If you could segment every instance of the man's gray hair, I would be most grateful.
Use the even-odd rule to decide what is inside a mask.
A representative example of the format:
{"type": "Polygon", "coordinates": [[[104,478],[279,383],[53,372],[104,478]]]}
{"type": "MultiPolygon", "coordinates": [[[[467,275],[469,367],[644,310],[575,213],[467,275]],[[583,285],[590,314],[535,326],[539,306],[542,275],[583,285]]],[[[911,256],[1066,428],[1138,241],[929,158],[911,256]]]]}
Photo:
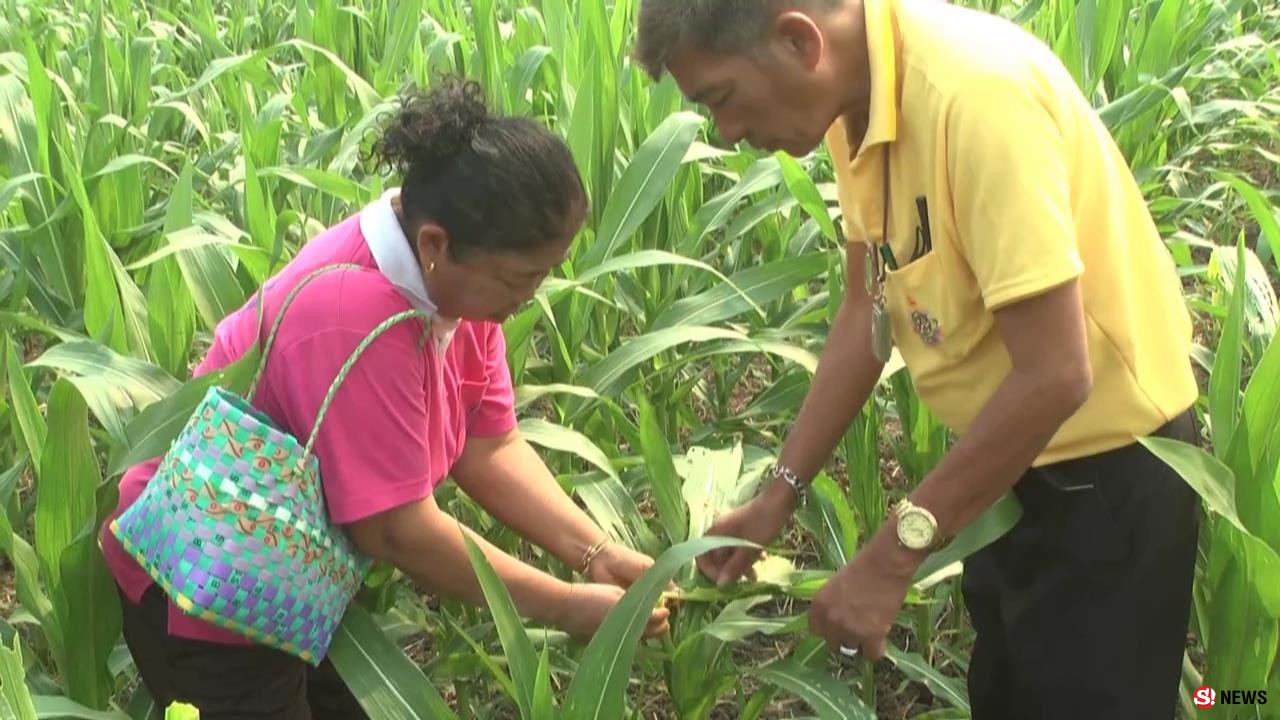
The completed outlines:
{"type": "Polygon", "coordinates": [[[844,0],[641,0],[637,24],[637,41],[634,54],[637,60],[654,79],[661,78],[674,51],[688,45],[715,52],[729,54],[751,51],[766,35],[769,25],[776,14],[784,10],[826,10],[840,6],[844,0]]]}

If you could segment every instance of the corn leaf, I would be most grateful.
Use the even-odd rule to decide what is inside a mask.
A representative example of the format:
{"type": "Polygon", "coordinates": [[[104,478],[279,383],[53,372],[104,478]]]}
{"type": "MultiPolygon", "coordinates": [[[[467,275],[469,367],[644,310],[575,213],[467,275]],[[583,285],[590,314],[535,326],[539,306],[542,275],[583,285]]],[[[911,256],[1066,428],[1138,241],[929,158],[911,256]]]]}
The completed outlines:
{"type": "Polygon", "coordinates": [[[35,704],[25,682],[26,668],[23,661],[19,637],[15,634],[12,640],[12,649],[0,643],[0,710],[4,710],[4,717],[16,720],[37,720],[35,704]]]}
{"type": "Polygon", "coordinates": [[[416,719],[457,720],[457,716],[445,703],[427,677],[387,638],[367,611],[354,602],[348,609],[331,645],[328,655],[346,685],[372,720],[412,720],[416,719]]]}
{"type": "Polygon", "coordinates": [[[565,717],[571,720],[620,720],[623,715],[624,695],[638,643],[651,613],[664,589],[678,571],[697,556],[720,547],[758,547],[746,541],[727,538],[699,538],[672,547],[662,554],[651,568],[632,584],[617,605],[611,610],[585,650],[567,691],[565,717]]]}
{"type": "Polygon", "coordinates": [[[595,240],[583,259],[582,267],[595,267],[614,255],[616,251],[640,226],[662,199],[697,132],[705,121],[700,115],[682,111],[670,116],[650,134],[636,152],[609,196],[595,240]]]}
{"type": "Polygon", "coordinates": [[[509,669],[516,691],[516,700],[522,717],[528,720],[534,720],[534,703],[535,687],[538,681],[538,662],[532,643],[527,635],[510,595],[502,581],[482,551],[468,534],[463,533],[467,551],[473,568],[477,576],[506,654],[509,669]]]}
{"type": "Polygon", "coordinates": [[[847,687],[825,673],[789,660],[783,660],[761,667],[745,670],[750,674],[786,690],[801,698],[815,711],[822,720],[874,720],[875,714],[850,692],[847,687]]]}

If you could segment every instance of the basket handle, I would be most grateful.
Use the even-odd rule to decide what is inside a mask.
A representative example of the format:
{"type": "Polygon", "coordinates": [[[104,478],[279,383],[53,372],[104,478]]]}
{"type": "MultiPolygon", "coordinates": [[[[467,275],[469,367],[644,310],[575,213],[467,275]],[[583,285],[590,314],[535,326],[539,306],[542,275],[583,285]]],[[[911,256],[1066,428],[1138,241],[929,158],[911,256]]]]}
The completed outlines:
{"type": "Polygon", "coordinates": [[[338,390],[363,352],[381,335],[403,321],[412,318],[420,318],[429,323],[429,318],[420,310],[413,309],[399,312],[383,321],[366,336],[350,354],[338,372],[323,401],[299,462],[299,467],[305,467],[311,456],[321,426],[327,414],[328,409],[338,390]]]}
{"type": "Polygon", "coordinates": [[[262,337],[265,310],[264,303],[265,289],[260,289],[257,294],[258,332],[257,343],[260,350],[260,359],[246,397],[252,401],[265,370],[268,355],[275,342],[285,312],[300,292],[309,282],[326,273],[342,269],[361,269],[365,266],[354,263],[337,263],[318,268],[304,276],[290,291],[285,297],[272,325],[271,331],[264,345],[262,337]]]}

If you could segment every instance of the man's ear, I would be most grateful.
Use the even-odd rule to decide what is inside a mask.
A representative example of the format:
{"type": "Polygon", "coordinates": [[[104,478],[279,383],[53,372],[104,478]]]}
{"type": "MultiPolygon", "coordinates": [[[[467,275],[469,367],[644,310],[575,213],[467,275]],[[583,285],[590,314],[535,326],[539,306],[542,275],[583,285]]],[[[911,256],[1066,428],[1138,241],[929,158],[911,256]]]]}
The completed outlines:
{"type": "Polygon", "coordinates": [[[801,12],[790,11],[779,14],[773,23],[773,32],[775,41],[790,60],[809,70],[816,68],[823,54],[824,40],[820,29],[811,17],[801,12]]]}
{"type": "Polygon", "coordinates": [[[426,223],[421,226],[415,239],[417,249],[420,262],[424,270],[443,264],[447,257],[449,240],[446,232],[440,227],[432,223],[426,223]]]}

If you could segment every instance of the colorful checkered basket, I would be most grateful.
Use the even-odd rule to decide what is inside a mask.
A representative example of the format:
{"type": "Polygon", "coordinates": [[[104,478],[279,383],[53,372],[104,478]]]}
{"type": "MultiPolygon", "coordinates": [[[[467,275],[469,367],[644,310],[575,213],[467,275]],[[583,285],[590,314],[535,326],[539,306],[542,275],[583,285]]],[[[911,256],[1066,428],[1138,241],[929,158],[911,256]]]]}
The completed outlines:
{"type": "MultiPolygon", "coordinates": [[[[168,451],[155,474],[137,500],[111,524],[111,531],[183,612],[318,665],[327,652],[334,633],[372,564],[341,531],[328,522],[314,444],[330,403],[358,358],[379,335],[405,319],[427,317],[418,310],[407,310],[382,321],[351,353],[330,387],[305,445],[236,393],[212,386],[168,451]]],[[[361,266],[342,263],[323,267],[307,275],[286,297],[261,354],[247,397],[253,398],[285,310],[305,284],[324,272],[361,266]]]]}

